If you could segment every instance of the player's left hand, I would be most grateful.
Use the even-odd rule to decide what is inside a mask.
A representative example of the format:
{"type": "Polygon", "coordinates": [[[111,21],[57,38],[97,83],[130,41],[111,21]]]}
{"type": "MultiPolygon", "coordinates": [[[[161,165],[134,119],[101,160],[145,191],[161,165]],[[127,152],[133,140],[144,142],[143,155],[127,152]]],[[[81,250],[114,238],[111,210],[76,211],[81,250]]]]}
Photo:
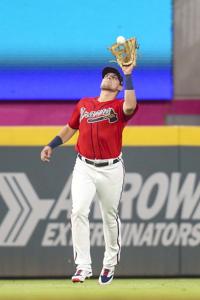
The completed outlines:
{"type": "Polygon", "coordinates": [[[47,146],[44,147],[41,152],[41,160],[45,162],[49,162],[51,157],[52,153],[53,152],[51,147],[47,145],[47,146]]]}
{"type": "Polygon", "coordinates": [[[128,75],[132,73],[134,66],[134,64],[132,64],[128,66],[122,66],[122,70],[124,74],[124,75],[128,75]]]}

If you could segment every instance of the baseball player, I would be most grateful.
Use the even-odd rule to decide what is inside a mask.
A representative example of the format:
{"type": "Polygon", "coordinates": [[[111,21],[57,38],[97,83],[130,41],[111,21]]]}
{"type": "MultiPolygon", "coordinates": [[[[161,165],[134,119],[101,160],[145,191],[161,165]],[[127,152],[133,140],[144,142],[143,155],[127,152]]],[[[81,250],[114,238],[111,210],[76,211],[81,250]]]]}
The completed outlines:
{"type": "Polygon", "coordinates": [[[92,276],[90,249],[90,231],[88,217],[91,203],[96,193],[99,199],[102,216],[105,245],[105,250],[103,262],[103,267],[99,277],[99,284],[110,284],[113,278],[115,267],[119,262],[121,246],[120,227],[120,222],[118,214],[118,206],[122,193],[124,177],[124,168],[121,151],[122,145],[122,132],[128,120],[132,118],[137,109],[137,103],[132,81],[132,77],[133,65],[122,67],[125,79],[125,85],[124,100],[120,100],[116,99],[117,94],[122,90],[123,82],[123,78],[120,72],[116,69],[112,67],[107,67],[103,69],[102,74],[101,91],[99,97],[81,99],[76,106],[68,123],[60,132],[41,152],[41,159],[44,161],[49,161],[54,148],[66,142],[79,130],[78,140],[76,145],[77,157],[72,178],[72,212],[71,216],[72,230],[72,237],[75,263],[77,267],[75,273],[72,277],[72,282],[84,282],[85,279],[92,276]]]}

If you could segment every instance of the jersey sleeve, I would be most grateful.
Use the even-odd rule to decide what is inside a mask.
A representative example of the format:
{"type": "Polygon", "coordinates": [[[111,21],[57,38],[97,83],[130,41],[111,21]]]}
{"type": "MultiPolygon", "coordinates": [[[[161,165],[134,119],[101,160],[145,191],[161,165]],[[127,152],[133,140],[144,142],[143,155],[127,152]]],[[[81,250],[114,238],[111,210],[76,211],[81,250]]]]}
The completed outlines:
{"type": "Polygon", "coordinates": [[[138,103],[135,109],[130,115],[126,115],[123,110],[123,106],[124,100],[121,100],[119,104],[120,114],[122,118],[123,123],[124,122],[128,122],[135,114],[138,110],[138,103]]]}
{"type": "Polygon", "coordinates": [[[79,129],[80,117],[80,104],[79,106],[80,101],[79,101],[76,106],[68,122],[68,125],[73,129],[79,129]]]}

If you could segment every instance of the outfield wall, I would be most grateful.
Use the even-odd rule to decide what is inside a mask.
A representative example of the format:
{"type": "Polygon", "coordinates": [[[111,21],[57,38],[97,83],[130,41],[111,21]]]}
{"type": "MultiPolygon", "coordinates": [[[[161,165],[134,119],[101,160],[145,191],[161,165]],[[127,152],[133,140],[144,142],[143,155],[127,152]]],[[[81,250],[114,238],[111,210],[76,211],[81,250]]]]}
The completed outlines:
{"type": "MultiPolygon", "coordinates": [[[[122,245],[121,262],[117,269],[117,276],[167,276],[200,275],[200,170],[200,127],[178,127],[129,127],[125,128],[123,155],[126,168],[126,175],[123,196],[119,208],[119,213],[122,223],[122,245]]],[[[43,276],[63,276],[72,274],[74,269],[70,222],[71,200],[70,189],[71,175],[76,157],[74,150],[75,137],[68,145],[55,150],[51,163],[41,163],[40,158],[40,152],[42,148],[58,131],[61,127],[0,127],[0,273],[0,277],[43,276]]],[[[94,275],[98,275],[101,269],[104,249],[102,226],[98,205],[96,198],[91,208],[90,218],[91,238],[91,251],[94,275]]]]}

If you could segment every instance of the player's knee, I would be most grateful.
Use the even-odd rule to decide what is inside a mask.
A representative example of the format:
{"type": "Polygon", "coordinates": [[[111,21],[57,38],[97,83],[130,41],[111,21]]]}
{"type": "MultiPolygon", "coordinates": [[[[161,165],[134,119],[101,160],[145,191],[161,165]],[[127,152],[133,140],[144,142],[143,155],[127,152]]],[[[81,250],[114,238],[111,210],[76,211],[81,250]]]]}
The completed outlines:
{"type": "Polygon", "coordinates": [[[117,216],[116,211],[112,211],[108,212],[104,212],[102,216],[103,222],[107,224],[105,225],[112,226],[114,224],[116,224],[116,222],[118,219],[118,214],[117,216]]]}
{"type": "Polygon", "coordinates": [[[109,208],[107,208],[102,211],[102,216],[103,218],[116,219],[118,215],[117,212],[117,210],[115,208],[111,207],[109,208]]]}
{"type": "Polygon", "coordinates": [[[80,208],[73,208],[72,210],[71,219],[80,218],[88,218],[89,212],[89,211],[82,207],[78,207],[80,208]]]}

